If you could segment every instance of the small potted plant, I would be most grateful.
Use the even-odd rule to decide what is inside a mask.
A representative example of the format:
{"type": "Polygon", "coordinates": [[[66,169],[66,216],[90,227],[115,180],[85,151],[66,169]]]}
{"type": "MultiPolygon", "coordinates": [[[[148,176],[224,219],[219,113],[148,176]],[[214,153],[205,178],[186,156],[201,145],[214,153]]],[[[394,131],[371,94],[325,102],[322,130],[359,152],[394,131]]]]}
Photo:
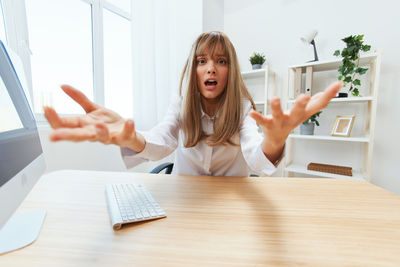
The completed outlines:
{"type": "Polygon", "coordinates": [[[319,113],[314,114],[301,124],[300,129],[300,133],[303,135],[313,135],[314,133],[314,131],[315,125],[319,126],[319,121],[318,123],[317,117],[319,117],[322,112],[322,111],[317,112],[319,113]]]}
{"type": "Polygon", "coordinates": [[[257,69],[261,69],[262,66],[266,60],[265,55],[263,54],[254,52],[252,56],[249,58],[250,64],[251,62],[252,68],[253,70],[257,69]]]}
{"type": "MultiPolygon", "coordinates": [[[[342,51],[338,50],[334,51],[334,56],[342,56],[342,64],[338,70],[339,73],[338,80],[342,80],[344,82],[343,87],[344,87],[348,84],[350,84],[348,91],[352,93],[355,96],[359,96],[359,86],[361,86],[361,83],[357,76],[365,74],[367,72],[368,68],[359,67],[359,62],[360,52],[363,51],[365,52],[370,50],[371,46],[369,45],[363,44],[363,39],[364,35],[351,35],[341,40],[346,43],[346,47],[342,51]]],[[[347,97],[347,93],[343,92],[339,93],[339,97],[347,97]]]]}

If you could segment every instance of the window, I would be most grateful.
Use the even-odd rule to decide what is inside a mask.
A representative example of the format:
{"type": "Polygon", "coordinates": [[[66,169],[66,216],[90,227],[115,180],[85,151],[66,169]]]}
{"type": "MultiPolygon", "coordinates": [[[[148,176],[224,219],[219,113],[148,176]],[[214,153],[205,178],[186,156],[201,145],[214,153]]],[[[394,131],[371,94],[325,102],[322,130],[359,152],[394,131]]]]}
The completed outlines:
{"type": "MultiPolygon", "coordinates": [[[[32,82],[34,105],[34,110],[39,119],[43,105],[52,105],[59,113],[66,114],[83,113],[83,110],[60,89],[60,84],[67,83],[75,87],[97,103],[113,109],[125,117],[131,117],[133,113],[132,81],[131,36],[131,18],[130,14],[131,0],[57,0],[28,0],[25,4],[29,36],[29,45],[32,52],[30,59],[30,68],[32,72],[32,82]]],[[[18,37],[23,39],[28,37],[18,37]]],[[[27,61],[29,65],[29,56],[27,61]]]]}
{"type": "Polygon", "coordinates": [[[32,78],[32,84],[34,95],[34,105],[35,113],[42,113],[42,105],[50,105],[56,108],[59,113],[81,113],[84,111],[60,89],[60,85],[64,83],[68,83],[82,91],[88,98],[93,99],[92,37],[91,12],[91,7],[89,4],[79,0],[65,0],[61,1],[47,0],[30,0],[26,2],[27,19],[28,23],[30,47],[32,52],[31,60],[32,78]]]}
{"type": "Polygon", "coordinates": [[[121,16],[119,16],[104,8],[103,16],[104,36],[104,78],[105,100],[105,105],[106,107],[115,111],[124,117],[132,117],[133,111],[132,72],[131,45],[131,32],[130,21],[121,16]]]}
{"type": "Polygon", "coordinates": [[[130,13],[131,5],[131,1],[129,0],[109,0],[105,3],[108,4],[110,4],[116,7],[117,8],[122,10],[122,11],[130,13]]]}
{"type": "Polygon", "coordinates": [[[4,17],[3,12],[2,3],[0,0],[0,38],[3,42],[3,43],[7,44],[6,31],[4,23],[4,17]]]}

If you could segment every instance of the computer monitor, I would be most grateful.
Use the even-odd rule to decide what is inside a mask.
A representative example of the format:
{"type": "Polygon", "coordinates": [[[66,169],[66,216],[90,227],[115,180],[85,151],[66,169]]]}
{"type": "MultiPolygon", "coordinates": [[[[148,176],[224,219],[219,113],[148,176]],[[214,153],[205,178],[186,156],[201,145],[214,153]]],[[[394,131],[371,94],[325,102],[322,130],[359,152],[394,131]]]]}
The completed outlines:
{"type": "Polygon", "coordinates": [[[0,254],[8,252],[25,246],[31,243],[36,239],[39,232],[45,216],[45,211],[35,211],[12,215],[40,177],[44,173],[45,167],[45,163],[36,123],[28,101],[9,55],[3,43],[0,40],[0,254]]]}

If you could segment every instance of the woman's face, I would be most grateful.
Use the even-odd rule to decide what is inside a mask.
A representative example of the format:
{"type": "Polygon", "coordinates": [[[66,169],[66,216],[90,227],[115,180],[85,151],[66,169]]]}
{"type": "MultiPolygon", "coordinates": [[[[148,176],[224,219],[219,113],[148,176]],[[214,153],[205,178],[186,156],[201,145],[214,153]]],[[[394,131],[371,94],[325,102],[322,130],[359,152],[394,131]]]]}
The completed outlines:
{"type": "Polygon", "coordinates": [[[209,50],[205,49],[204,53],[198,56],[197,57],[197,65],[196,69],[197,79],[197,84],[204,101],[205,100],[211,102],[218,101],[218,97],[222,94],[226,87],[229,67],[227,58],[223,54],[222,49],[216,49],[213,57],[209,54],[209,50]]]}

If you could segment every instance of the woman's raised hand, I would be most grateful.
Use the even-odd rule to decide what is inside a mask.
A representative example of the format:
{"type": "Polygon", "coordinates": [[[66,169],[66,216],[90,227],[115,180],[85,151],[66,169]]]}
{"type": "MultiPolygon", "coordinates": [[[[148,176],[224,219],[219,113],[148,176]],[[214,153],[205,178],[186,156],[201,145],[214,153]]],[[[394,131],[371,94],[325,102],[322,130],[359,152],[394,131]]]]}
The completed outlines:
{"type": "MultiPolygon", "coordinates": [[[[329,102],[337,93],[342,86],[342,82],[336,82],[332,84],[322,92],[318,93],[311,97],[303,94],[297,97],[296,101],[291,109],[286,112],[282,111],[279,97],[271,100],[271,115],[264,116],[258,112],[252,110],[249,114],[262,128],[265,137],[263,147],[268,148],[267,150],[272,150],[269,148],[283,148],[286,139],[292,130],[311,116],[327,106],[329,102]]],[[[263,151],[267,154],[265,150],[263,151]]]]}
{"type": "Polygon", "coordinates": [[[81,141],[97,141],[106,144],[114,144],[123,147],[128,147],[137,152],[143,151],[145,145],[145,141],[143,137],[135,131],[133,120],[125,120],[119,115],[113,111],[105,108],[89,100],[83,93],[69,85],[61,85],[62,90],[75,101],[85,110],[86,114],[75,117],[60,117],[52,107],[44,107],[44,115],[54,130],[50,135],[50,140],[55,141],[65,140],[78,142],[81,141]]]}

